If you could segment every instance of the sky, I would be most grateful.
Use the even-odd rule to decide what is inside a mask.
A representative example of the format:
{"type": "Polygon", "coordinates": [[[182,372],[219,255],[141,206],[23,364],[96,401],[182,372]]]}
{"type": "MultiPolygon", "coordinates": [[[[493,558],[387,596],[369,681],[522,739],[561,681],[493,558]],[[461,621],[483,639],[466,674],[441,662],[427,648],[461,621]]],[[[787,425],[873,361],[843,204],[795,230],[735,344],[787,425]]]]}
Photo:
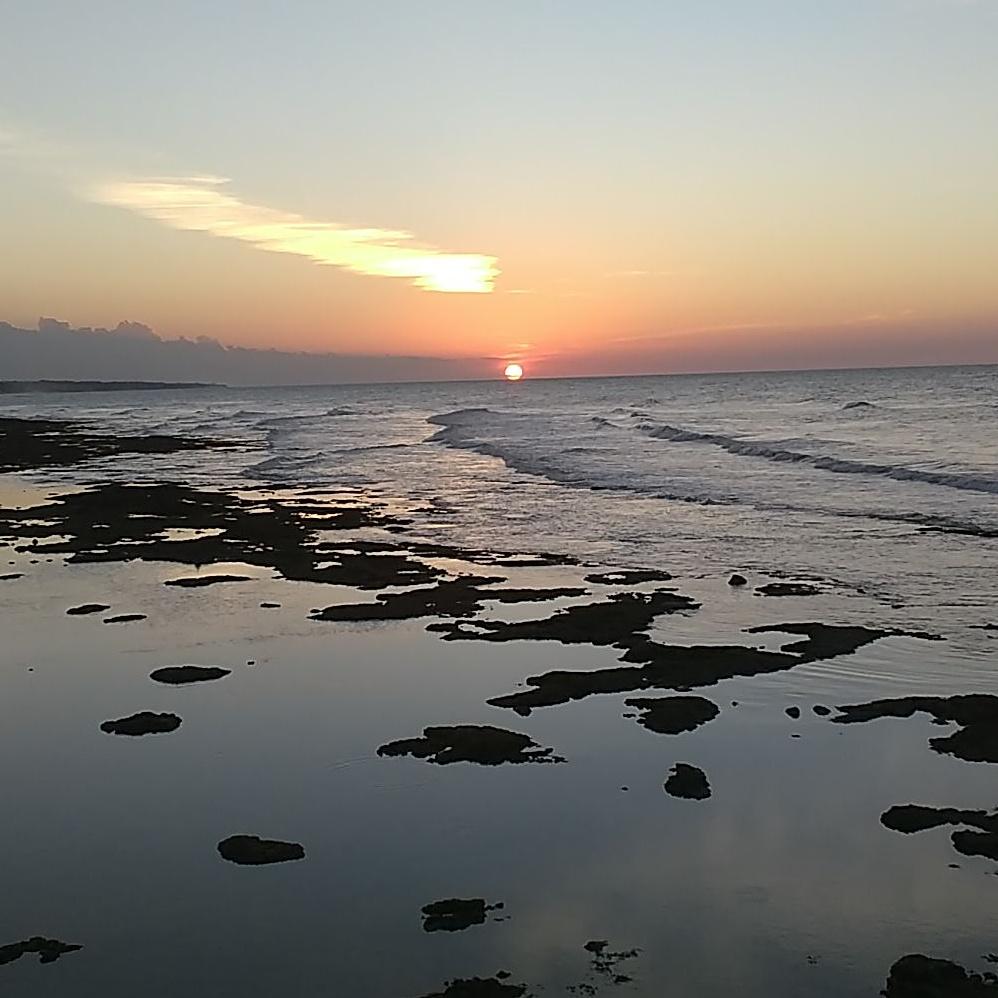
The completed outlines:
{"type": "Polygon", "coordinates": [[[147,324],[163,339],[210,337],[228,346],[357,355],[440,358],[469,373],[520,361],[530,376],[998,361],[998,0],[621,0],[302,2],[0,2],[0,321],[34,329],[40,316],[111,329],[123,320],[147,324]]]}

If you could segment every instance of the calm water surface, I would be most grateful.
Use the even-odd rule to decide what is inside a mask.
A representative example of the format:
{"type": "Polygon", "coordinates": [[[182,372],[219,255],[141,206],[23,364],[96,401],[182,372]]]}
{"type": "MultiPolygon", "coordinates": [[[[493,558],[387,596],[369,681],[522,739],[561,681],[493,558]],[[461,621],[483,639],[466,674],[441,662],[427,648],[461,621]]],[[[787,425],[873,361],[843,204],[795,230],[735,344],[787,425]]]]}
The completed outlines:
{"type": "MultiPolygon", "coordinates": [[[[904,802],[989,810],[998,802],[995,768],[930,751],[937,728],[926,716],[842,727],[812,713],[811,708],[910,694],[998,693],[996,633],[980,626],[998,620],[998,368],[957,369],[21,397],[3,399],[0,415],[76,417],[117,432],[165,432],[237,439],[238,449],[107,460],[27,477],[40,487],[108,480],[172,480],[230,489],[347,490],[412,518],[409,535],[471,548],[568,553],[593,564],[665,568],[702,609],[656,622],[654,637],[677,644],[761,644],[749,626],[808,620],[939,632],[945,642],[891,636],[844,657],[697,690],[722,708],[719,718],[685,735],[656,735],[626,717],[625,694],[598,696],[521,716],[485,704],[542,671],[615,666],[614,649],[540,642],[444,642],[420,620],[346,625],[308,620],[310,608],[373,597],[340,587],[286,582],[259,568],[213,566],[254,580],[187,592],[161,585],[190,571],[160,562],[70,566],[2,548],[24,577],[0,590],[0,744],[6,804],[0,839],[4,883],[0,944],[43,934],[85,946],[45,967],[29,956],[0,968],[0,990],[16,996],[156,995],[413,998],[442,991],[445,980],[507,971],[533,995],[877,996],[895,960],[921,952],[981,970],[998,946],[998,863],[953,852],[947,827],[905,836],[881,826],[881,812],[904,802]],[[565,765],[435,766],[415,758],[378,758],[377,746],[433,724],[486,723],[521,731],[567,758],[565,765]],[[303,843],[306,861],[254,869],[221,862],[214,844],[239,831],[303,843]],[[419,908],[443,897],[480,897],[505,904],[486,924],[458,932],[423,932],[419,908]],[[178,712],[184,724],[175,734],[129,739],[101,734],[98,723],[142,709],[178,712]],[[177,690],[149,683],[151,669],[188,661],[233,669],[226,680],[177,690]],[[682,760],[705,770],[713,791],[707,802],[677,801],[661,789],[670,766],[682,760]],[[63,611],[91,600],[149,618],[117,629],[63,611]],[[752,588],[783,576],[817,581],[819,596],[765,599],[752,588]],[[610,975],[594,972],[584,943],[605,938],[611,951],[638,950],[610,975]],[[746,591],[726,585],[732,570],[751,577],[746,591]]],[[[591,568],[504,569],[515,585],[574,585],[591,568]]],[[[572,601],[501,606],[484,614],[502,620],[541,618],[572,601]]]]}

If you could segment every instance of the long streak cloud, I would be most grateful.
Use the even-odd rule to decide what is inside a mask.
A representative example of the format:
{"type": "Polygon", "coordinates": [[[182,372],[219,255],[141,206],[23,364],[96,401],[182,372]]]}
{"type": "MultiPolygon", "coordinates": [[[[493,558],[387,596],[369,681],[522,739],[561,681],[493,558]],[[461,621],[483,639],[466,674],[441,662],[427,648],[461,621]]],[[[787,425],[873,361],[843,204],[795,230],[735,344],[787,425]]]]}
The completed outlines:
{"type": "Polygon", "coordinates": [[[104,183],[92,190],[93,199],[101,203],[118,206],[178,229],[198,231],[245,242],[263,250],[299,255],[321,264],[335,266],[358,274],[409,279],[418,288],[429,291],[459,293],[491,293],[499,271],[495,256],[467,253],[449,253],[415,242],[411,233],[377,228],[352,228],[334,223],[312,221],[300,215],[244,202],[226,190],[228,179],[208,176],[151,178],[104,183]]]}

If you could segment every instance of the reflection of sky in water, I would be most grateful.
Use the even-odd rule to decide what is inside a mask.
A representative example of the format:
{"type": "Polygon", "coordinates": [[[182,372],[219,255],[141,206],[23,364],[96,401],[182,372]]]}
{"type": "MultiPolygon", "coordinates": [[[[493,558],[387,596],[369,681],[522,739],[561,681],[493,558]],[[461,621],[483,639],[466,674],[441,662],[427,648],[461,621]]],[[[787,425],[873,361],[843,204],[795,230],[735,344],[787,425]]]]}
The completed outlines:
{"type": "MultiPolygon", "coordinates": [[[[5,889],[0,942],[44,933],[86,947],[46,968],[26,958],[0,970],[11,996],[115,994],[115,981],[140,981],[142,994],[415,996],[437,989],[445,979],[506,970],[551,995],[586,976],[588,939],[643,951],[626,969],[637,981],[621,995],[875,995],[894,960],[911,951],[943,955],[975,966],[994,947],[992,864],[953,853],[945,829],[905,837],[880,827],[880,812],[899,802],[987,808],[994,799],[992,769],[931,753],[926,739],[942,730],[922,718],[840,727],[813,716],[809,707],[900,694],[951,653],[946,646],[898,638],[876,643],[849,658],[699,690],[722,706],[721,716],[694,733],[663,737],[623,717],[625,695],[601,696],[521,716],[484,705],[530,675],[556,668],[593,669],[615,663],[613,650],[544,643],[490,644],[441,641],[423,631],[424,623],[342,626],[307,621],[307,610],[344,597],[341,587],[263,582],[186,594],[158,584],[186,572],[173,565],[73,566],[52,563],[4,591],[3,722],[0,733],[6,807],[0,834],[5,889]],[[437,767],[412,759],[378,759],[375,747],[435,723],[490,723],[527,733],[569,759],[561,766],[437,767]],[[504,901],[509,919],[456,933],[425,934],[418,915],[422,904],[453,895],[504,901]],[[242,832],[302,842],[306,861],[258,870],[225,864],[214,851],[219,839],[242,832]],[[185,723],[172,735],[131,739],[100,735],[99,722],[143,709],[176,711],[185,723]],[[183,662],[226,665],[233,675],[195,688],[165,689],[147,680],[152,668],[183,662]],[[703,767],[714,791],[704,804],[671,799],[660,786],[676,760],[703,767]],[[116,629],[63,614],[67,606],[92,600],[113,603],[113,612],[149,612],[149,621],[116,629]],[[805,714],[793,722],[782,711],[793,701],[805,714]],[[257,609],[268,598],[284,604],[279,611],[257,609]]],[[[798,619],[862,616],[863,602],[834,595],[807,601],[769,600],[729,592],[721,579],[673,583],[706,602],[699,614],[660,620],[663,638],[690,643],[708,638],[757,643],[738,629],[750,623],[798,619]]],[[[570,571],[548,568],[511,573],[515,583],[566,584],[570,571]]],[[[505,619],[548,615],[552,603],[489,609],[505,619]]]]}

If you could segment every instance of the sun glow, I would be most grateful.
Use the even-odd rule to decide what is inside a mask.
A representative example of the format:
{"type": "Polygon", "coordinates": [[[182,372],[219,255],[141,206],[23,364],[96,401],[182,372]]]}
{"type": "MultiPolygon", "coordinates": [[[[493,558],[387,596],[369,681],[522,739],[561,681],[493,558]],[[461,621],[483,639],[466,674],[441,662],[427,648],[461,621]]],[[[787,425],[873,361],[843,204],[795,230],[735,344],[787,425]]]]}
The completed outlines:
{"type": "Polygon", "coordinates": [[[510,381],[518,381],[523,377],[524,371],[521,365],[516,363],[509,363],[504,370],[504,377],[510,381]]]}

